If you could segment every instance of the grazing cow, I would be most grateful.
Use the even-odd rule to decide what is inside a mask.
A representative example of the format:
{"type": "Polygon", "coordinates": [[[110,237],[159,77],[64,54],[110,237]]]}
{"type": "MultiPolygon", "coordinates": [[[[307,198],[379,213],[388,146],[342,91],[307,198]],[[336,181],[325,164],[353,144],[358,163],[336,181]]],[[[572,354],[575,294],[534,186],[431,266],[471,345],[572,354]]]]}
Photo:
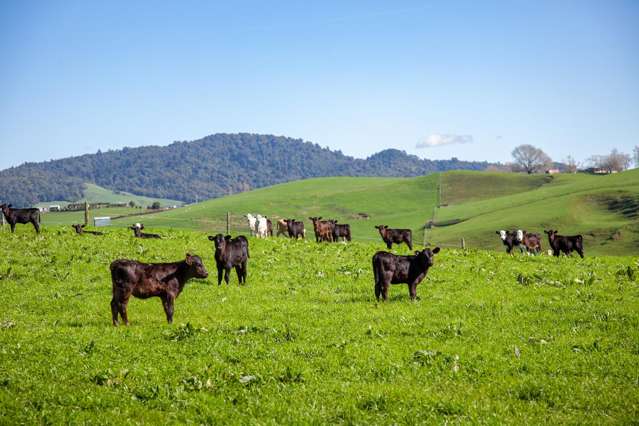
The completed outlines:
{"type": "Polygon", "coordinates": [[[40,211],[36,208],[13,209],[11,204],[1,204],[0,209],[6,220],[9,224],[11,228],[11,232],[15,233],[15,227],[17,223],[24,224],[31,223],[38,234],[40,231],[40,211]]]}
{"type": "Polygon", "coordinates": [[[333,226],[333,232],[332,230],[333,241],[337,242],[341,238],[343,238],[343,241],[351,241],[351,232],[349,224],[338,224],[336,220],[332,221],[333,226]]]}
{"type": "Polygon", "coordinates": [[[252,236],[256,236],[257,232],[257,218],[251,214],[249,212],[246,216],[248,221],[248,225],[252,236]]]}
{"type": "Polygon", "coordinates": [[[258,214],[257,216],[256,229],[256,236],[259,238],[267,238],[268,234],[268,222],[267,218],[262,216],[258,214]]]}
{"type": "Polygon", "coordinates": [[[294,219],[286,219],[288,233],[289,237],[297,239],[301,236],[303,240],[305,237],[305,232],[304,225],[302,221],[297,221],[294,219]]]}
{"type": "Polygon", "coordinates": [[[397,244],[401,244],[403,242],[407,244],[410,250],[412,250],[412,231],[409,229],[394,229],[390,228],[386,225],[379,225],[374,227],[379,231],[382,238],[386,244],[388,249],[391,249],[393,243],[397,244]]]}
{"type": "Polygon", "coordinates": [[[553,256],[559,256],[561,251],[566,255],[570,255],[574,249],[579,254],[581,258],[584,258],[583,249],[583,239],[582,235],[568,236],[564,236],[558,235],[558,230],[543,230],[548,235],[549,243],[553,251],[553,256]]]}
{"type": "Polygon", "coordinates": [[[434,261],[434,255],[440,251],[440,247],[435,247],[433,250],[427,249],[420,251],[416,251],[414,255],[405,256],[392,254],[384,251],[379,251],[373,256],[372,261],[375,284],[375,295],[378,301],[382,297],[384,301],[388,299],[388,289],[390,284],[398,284],[403,283],[408,284],[410,298],[413,300],[417,297],[416,292],[417,285],[423,280],[434,261]]]}
{"type": "Polygon", "coordinates": [[[333,231],[334,223],[331,221],[321,221],[322,217],[309,217],[313,224],[316,242],[326,241],[333,242],[333,231]]]}
{"type": "Polygon", "coordinates": [[[233,239],[230,235],[224,236],[221,233],[214,236],[208,236],[209,240],[214,242],[215,250],[215,257],[218,274],[218,285],[221,285],[222,277],[223,273],[225,282],[229,285],[229,275],[232,268],[235,268],[239,280],[239,284],[246,283],[247,271],[247,262],[249,257],[249,243],[245,236],[239,236],[233,239]]]}
{"type": "Polygon", "coordinates": [[[76,233],[80,235],[85,234],[99,235],[103,235],[103,233],[98,231],[93,231],[85,230],[85,225],[83,224],[74,224],[70,226],[75,230],[76,233]]]}
{"type": "Polygon", "coordinates": [[[277,231],[276,236],[278,236],[283,235],[288,236],[288,226],[286,220],[280,218],[277,222],[277,231]]]}
{"type": "Polygon", "coordinates": [[[518,247],[523,252],[523,247],[521,246],[516,232],[514,232],[503,230],[499,230],[501,231],[496,231],[496,234],[500,235],[500,240],[501,238],[503,244],[506,246],[506,250],[508,254],[512,254],[513,247],[518,247]]]}
{"type": "Polygon", "coordinates": [[[161,236],[157,234],[145,233],[141,232],[144,228],[144,224],[137,223],[129,228],[134,231],[134,235],[136,238],[149,239],[161,239],[161,236]]]}
{"type": "Polygon", "coordinates": [[[271,220],[267,218],[267,234],[268,236],[273,237],[273,224],[271,220]]]}
{"type": "Polygon", "coordinates": [[[171,324],[173,319],[174,302],[183,289],[187,281],[192,278],[206,278],[208,274],[199,256],[187,254],[185,260],[171,263],[148,264],[132,260],[122,259],[112,262],[110,267],[112,282],[112,295],[111,308],[113,325],[118,326],[118,313],[126,326],[129,324],[127,312],[127,305],[131,295],[138,298],[144,299],[152,297],[160,297],[162,302],[168,323],[171,324]]]}
{"type": "Polygon", "coordinates": [[[533,233],[529,233],[524,230],[517,230],[517,239],[520,243],[520,250],[525,250],[529,254],[539,254],[542,252],[541,239],[541,235],[533,233]]]}

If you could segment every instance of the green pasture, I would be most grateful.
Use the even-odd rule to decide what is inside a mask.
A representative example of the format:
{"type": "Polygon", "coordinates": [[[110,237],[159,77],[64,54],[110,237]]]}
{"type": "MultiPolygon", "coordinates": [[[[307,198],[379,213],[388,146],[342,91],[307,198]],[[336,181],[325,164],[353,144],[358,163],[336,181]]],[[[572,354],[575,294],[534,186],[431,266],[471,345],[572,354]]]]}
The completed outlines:
{"type": "Polygon", "coordinates": [[[639,257],[609,257],[565,258],[513,256],[488,251],[443,249],[418,292],[421,300],[410,303],[406,286],[392,286],[388,303],[375,302],[370,259],[381,243],[323,244],[285,239],[251,240],[248,285],[239,288],[234,275],[230,286],[216,286],[212,247],[205,233],[167,228],[148,229],[163,234],[164,240],[137,240],[123,229],[110,229],[104,237],[74,235],[65,227],[47,226],[41,236],[22,226],[15,235],[1,230],[0,282],[3,304],[0,316],[0,424],[338,424],[490,423],[497,424],[629,424],[637,421],[639,408],[639,257]],[[110,317],[110,262],[120,257],[155,262],[180,260],[187,251],[201,255],[210,273],[208,280],[192,280],[177,300],[174,325],[167,326],[159,299],[132,300],[129,304],[130,327],[113,328],[110,317]]]}

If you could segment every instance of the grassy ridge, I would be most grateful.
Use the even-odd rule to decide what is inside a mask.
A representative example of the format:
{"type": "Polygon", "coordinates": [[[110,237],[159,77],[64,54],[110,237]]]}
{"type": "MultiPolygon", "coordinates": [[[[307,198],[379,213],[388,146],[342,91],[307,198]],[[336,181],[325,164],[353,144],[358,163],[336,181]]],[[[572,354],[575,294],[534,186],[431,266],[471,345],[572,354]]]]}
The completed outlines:
{"type": "MultiPolygon", "coordinates": [[[[639,169],[626,172],[609,176],[573,175],[558,175],[537,188],[514,194],[454,204],[438,209],[436,216],[438,221],[461,219],[462,223],[449,227],[435,228],[430,239],[445,243],[455,243],[462,235],[471,246],[501,249],[501,243],[495,236],[495,230],[520,228],[541,233],[545,229],[554,228],[564,234],[583,233],[587,253],[606,254],[639,253],[639,220],[637,208],[639,201],[639,169]],[[611,199],[626,200],[627,209],[610,207],[605,201],[611,199]]],[[[443,175],[443,181],[452,180],[459,186],[471,187],[477,183],[476,175],[458,172],[443,175]],[[465,184],[458,183],[465,180],[465,184]]],[[[453,192],[460,192],[456,187],[449,185],[453,192]]],[[[532,176],[531,181],[538,181],[540,177],[532,176]]],[[[528,177],[519,175],[519,179],[528,177]]]]}
{"type": "MultiPolygon", "coordinates": [[[[331,217],[352,225],[354,239],[362,241],[376,241],[380,238],[373,225],[382,224],[413,229],[416,243],[423,240],[423,225],[430,220],[437,204],[443,206],[436,211],[436,223],[462,222],[451,226],[437,227],[426,234],[429,242],[457,247],[462,236],[470,247],[504,250],[495,234],[495,230],[520,228],[540,233],[545,229],[554,228],[565,234],[580,233],[584,235],[587,254],[611,254],[618,255],[639,253],[639,169],[610,176],[570,175],[550,176],[479,172],[452,172],[415,178],[359,178],[339,177],[302,180],[211,200],[179,209],[148,216],[129,217],[113,222],[117,227],[140,221],[148,227],[167,227],[215,232],[226,232],[226,212],[232,212],[232,232],[248,232],[244,213],[262,213],[272,218],[291,217],[304,220],[308,231],[312,231],[309,216],[331,217]],[[370,216],[369,220],[361,219],[359,212],[370,216]]],[[[82,212],[65,217],[56,214],[43,216],[44,225],[81,221],[82,212]]],[[[105,211],[99,210],[93,214],[110,215],[105,211]]]]}
{"type": "Polygon", "coordinates": [[[212,250],[205,233],[173,230],[161,241],[139,241],[117,228],[104,238],[71,235],[65,228],[48,227],[40,237],[23,227],[14,235],[2,233],[5,254],[0,257],[0,277],[4,308],[0,316],[0,423],[231,423],[351,423],[366,424],[463,422],[524,424],[555,423],[585,424],[630,423],[639,416],[639,389],[636,385],[639,359],[639,266],[635,257],[585,258],[513,257],[486,251],[443,250],[418,291],[421,301],[410,303],[405,286],[393,286],[389,303],[375,303],[369,257],[382,246],[378,243],[318,244],[300,241],[252,239],[248,286],[238,288],[235,276],[230,286],[214,286],[212,250]],[[150,261],[178,260],[188,250],[201,255],[211,274],[207,280],[194,280],[176,302],[175,325],[167,326],[159,299],[130,301],[131,328],[110,326],[110,261],[124,257],[150,261]]]}
{"type": "Polygon", "coordinates": [[[374,225],[385,223],[403,227],[419,227],[430,219],[437,197],[437,174],[415,178],[364,178],[342,177],[303,180],[274,186],[211,200],[177,210],[146,217],[126,219],[126,223],[137,220],[143,221],[146,226],[166,226],[214,231],[223,231],[226,212],[232,212],[243,228],[246,221],[240,216],[249,212],[258,213],[272,217],[287,217],[305,221],[307,232],[312,232],[312,225],[308,219],[309,215],[335,218],[344,223],[350,223],[356,239],[379,238],[374,225]],[[371,220],[358,219],[358,213],[367,213],[371,220]]]}

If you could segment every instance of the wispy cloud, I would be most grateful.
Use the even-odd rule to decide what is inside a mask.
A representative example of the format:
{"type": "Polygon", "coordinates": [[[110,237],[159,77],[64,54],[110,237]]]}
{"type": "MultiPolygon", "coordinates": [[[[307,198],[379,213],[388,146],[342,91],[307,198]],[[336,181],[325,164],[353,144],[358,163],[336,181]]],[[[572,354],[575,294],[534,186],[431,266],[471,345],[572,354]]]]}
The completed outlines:
{"type": "Polygon", "coordinates": [[[473,136],[471,135],[438,134],[433,134],[429,136],[423,141],[416,144],[416,148],[420,149],[425,148],[429,148],[446,145],[457,144],[465,144],[473,142],[473,136]]]}

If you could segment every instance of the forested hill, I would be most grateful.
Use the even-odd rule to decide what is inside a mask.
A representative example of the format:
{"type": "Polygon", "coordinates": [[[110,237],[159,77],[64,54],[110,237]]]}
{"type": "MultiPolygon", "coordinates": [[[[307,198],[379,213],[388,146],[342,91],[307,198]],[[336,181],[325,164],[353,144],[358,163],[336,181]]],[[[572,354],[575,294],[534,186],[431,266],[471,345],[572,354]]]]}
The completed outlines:
{"type": "Polygon", "coordinates": [[[456,160],[428,160],[393,149],[384,150],[365,159],[357,159],[312,143],[286,137],[243,133],[239,134],[216,134],[191,142],[176,142],[168,146],[151,146],[96,153],[39,163],[26,163],[20,166],[0,171],[0,201],[8,201],[17,206],[28,206],[38,202],[56,200],[74,200],[81,197],[84,183],[89,182],[114,190],[124,191],[146,196],[191,201],[216,197],[303,178],[331,176],[417,176],[433,172],[457,169],[484,170],[489,164],[485,162],[469,162],[456,160]]]}

